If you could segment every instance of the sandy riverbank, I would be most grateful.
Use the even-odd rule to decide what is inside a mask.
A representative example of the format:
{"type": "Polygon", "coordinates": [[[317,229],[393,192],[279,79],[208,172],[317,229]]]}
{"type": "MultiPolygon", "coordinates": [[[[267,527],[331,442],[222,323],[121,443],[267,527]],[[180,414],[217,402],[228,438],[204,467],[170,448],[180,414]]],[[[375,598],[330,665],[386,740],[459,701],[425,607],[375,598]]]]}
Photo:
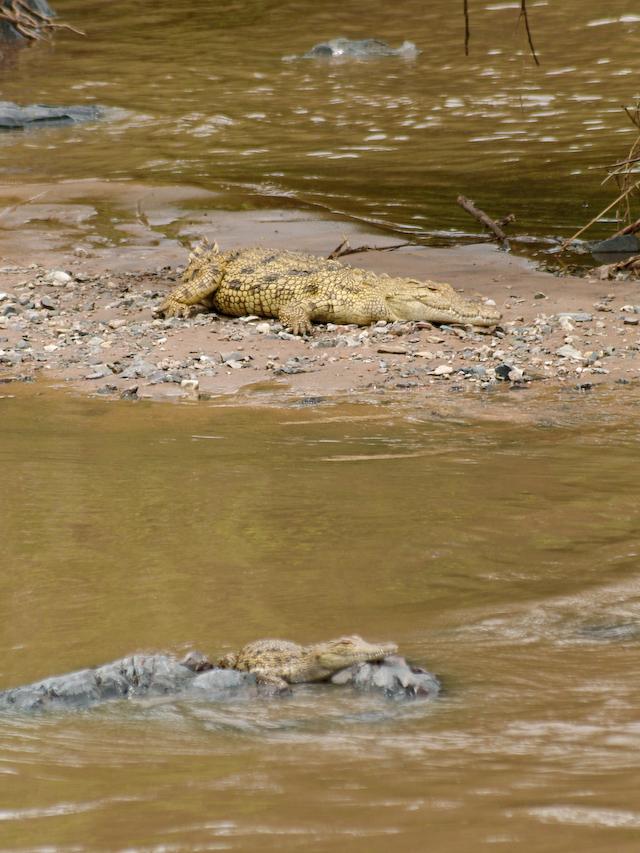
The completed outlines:
{"type": "Polygon", "coordinates": [[[410,247],[390,253],[362,253],[344,261],[389,274],[448,281],[468,297],[493,300],[504,314],[501,326],[490,335],[466,329],[407,323],[362,328],[318,326],[309,340],[293,337],[274,320],[202,316],[188,320],[154,320],[152,312],[162,296],[175,285],[187,254],[183,244],[204,235],[226,247],[256,244],[305,250],[326,256],[345,235],[353,245],[396,242],[353,225],[306,213],[276,209],[235,213],[188,209],[195,197],[201,207],[206,193],[176,188],[151,191],[130,185],[104,185],[94,189],[110,208],[130,213],[111,218],[108,231],[104,211],[80,197],[86,189],[72,185],[21,190],[25,197],[0,193],[13,202],[0,220],[0,374],[4,380],[42,378],[88,393],[112,397],[195,400],[233,396],[249,400],[328,397],[414,399],[433,406],[476,414],[527,418],[548,408],[550,401],[592,392],[599,384],[613,389],[636,384],[640,376],[640,295],[635,282],[605,282],[588,278],[559,278],[536,270],[528,262],[484,245],[447,249],[410,247]]]}

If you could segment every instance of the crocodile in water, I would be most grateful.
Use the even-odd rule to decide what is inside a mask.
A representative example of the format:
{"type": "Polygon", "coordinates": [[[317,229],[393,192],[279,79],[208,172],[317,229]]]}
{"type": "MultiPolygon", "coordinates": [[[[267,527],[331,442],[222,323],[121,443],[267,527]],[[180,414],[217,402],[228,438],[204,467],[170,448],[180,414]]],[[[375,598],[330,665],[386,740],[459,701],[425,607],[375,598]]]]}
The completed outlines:
{"type": "Polygon", "coordinates": [[[190,315],[199,311],[210,310],[233,316],[254,315],[277,318],[295,334],[311,333],[312,322],[366,325],[380,321],[425,321],[489,327],[498,324],[501,314],[493,307],[464,299],[448,284],[394,277],[348,266],[336,261],[294,251],[251,248],[223,252],[204,242],[191,253],[181,284],[168,295],[155,313],[166,317],[190,315]]]}
{"type": "MultiPolygon", "coordinates": [[[[214,667],[203,654],[192,653],[181,661],[166,654],[138,654],[97,667],[51,677],[29,684],[0,691],[0,713],[22,713],[34,711],[84,709],[112,700],[147,699],[153,697],[175,697],[182,700],[219,701],[240,697],[250,699],[265,694],[253,673],[214,667]]],[[[366,662],[356,663],[335,673],[331,678],[332,684],[381,693],[392,699],[433,698],[438,695],[440,686],[437,678],[422,668],[411,665],[404,658],[394,655],[372,663],[366,662]]],[[[267,685],[266,694],[273,695],[272,685],[267,685]]]]}
{"type": "Polygon", "coordinates": [[[245,646],[237,653],[228,654],[219,662],[220,666],[254,674],[259,683],[270,684],[277,688],[286,690],[288,684],[325,681],[340,670],[362,662],[380,661],[398,651],[395,643],[372,644],[355,635],[307,646],[302,646],[286,640],[268,639],[252,642],[245,646]]]}

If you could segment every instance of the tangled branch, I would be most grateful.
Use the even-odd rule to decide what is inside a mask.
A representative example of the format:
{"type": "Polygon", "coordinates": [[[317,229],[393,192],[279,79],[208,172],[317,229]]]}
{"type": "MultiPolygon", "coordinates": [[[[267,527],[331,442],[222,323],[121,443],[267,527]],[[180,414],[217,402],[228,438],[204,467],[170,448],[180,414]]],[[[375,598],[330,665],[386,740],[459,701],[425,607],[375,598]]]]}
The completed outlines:
{"type": "Polygon", "coordinates": [[[638,178],[640,158],[640,100],[634,108],[622,107],[633,124],[638,130],[638,134],[631,146],[626,158],[616,162],[607,167],[607,175],[602,182],[603,185],[612,180],[616,181],[618,192],[617,197],[576,233],[562,244],[561,250],[566,249],[571,243],[612,209],[616,208],[617,221],[626,223],[612,237],[630,234],[640,231],[640,219],[636,218],[633,207],[633,200],[640,197],[640,182],[638,178]]]}
{"type": "Polygon", "coordinates": [[[42,39],[44,34],[49,34],[57,29],[67,29],[79,35],[84,35],[84,33],[68,24],[55,22],[50,16],[29,7],[24,0],[10,0],[0,7],[0,22],[7,22],[15,31],[26,39],[33,41],[42,39]]]}

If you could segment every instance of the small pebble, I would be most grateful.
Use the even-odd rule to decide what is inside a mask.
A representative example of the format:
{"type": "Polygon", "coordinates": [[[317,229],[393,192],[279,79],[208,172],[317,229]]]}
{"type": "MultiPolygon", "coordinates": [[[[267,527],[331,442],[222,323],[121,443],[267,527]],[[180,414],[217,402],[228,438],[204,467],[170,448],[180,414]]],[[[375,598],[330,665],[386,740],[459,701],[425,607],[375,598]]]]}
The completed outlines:
{"type": "Polygon", "coordinates": [[[72,280],[72,276],[66,272],[61,270],[51,270],[45,277],[45,281],[49,282],[54,285],[59,286],[67,284],[72,280]]]}
{"type": "Polygon", "coordinates": [[[446,364],[442,364],[435,367],[433,371],[431,371],[432,375],[439,376],[446,376],[451,374],[454,372],[454,368],[450,365],[446,364]]]}

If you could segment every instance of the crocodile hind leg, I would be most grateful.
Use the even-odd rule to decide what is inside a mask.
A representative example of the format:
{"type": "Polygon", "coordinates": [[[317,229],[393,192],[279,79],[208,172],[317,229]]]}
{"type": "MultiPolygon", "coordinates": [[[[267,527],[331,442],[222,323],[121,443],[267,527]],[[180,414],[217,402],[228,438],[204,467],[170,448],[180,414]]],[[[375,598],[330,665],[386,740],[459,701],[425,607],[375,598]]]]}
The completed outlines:
{"type": "Polygon", "coordinates": [[[299,300],[287,304],[281,307],[278,313],[278,318],[284,326],[290,328],[293,334],[298,335],[312,334],[312,320],[316,320],[322,322],[326,322],[329,318],[327,315],[331,308],[329,303],[321,303],[315,300],[299,300]]]}

